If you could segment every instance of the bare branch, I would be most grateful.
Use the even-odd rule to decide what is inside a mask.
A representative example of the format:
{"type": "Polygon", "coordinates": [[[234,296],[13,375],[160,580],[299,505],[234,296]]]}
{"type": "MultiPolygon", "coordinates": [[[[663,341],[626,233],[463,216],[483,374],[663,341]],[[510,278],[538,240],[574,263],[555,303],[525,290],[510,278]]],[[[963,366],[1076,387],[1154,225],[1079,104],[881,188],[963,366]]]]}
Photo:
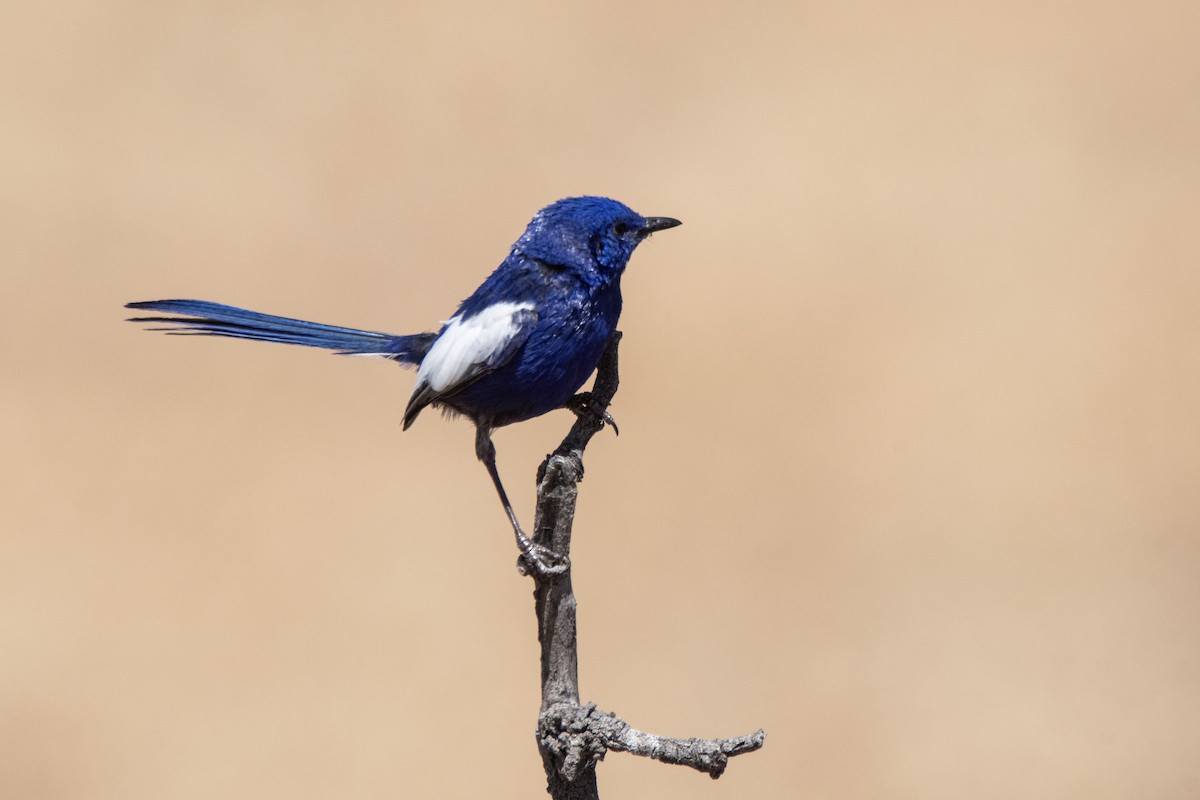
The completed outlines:
{"type": "Polygon", "coordinates": [[[539,468],[533,542],[561,557],[568,567],[560,574],[537,573],[520,559],[517,567],[535,580],[535,603],[542,654],[542,700],[536,737],[547,775],[548,791],[555,800],[598,800],[595,767],[610,749],[690,767],[716,778],[722,774],[730,757],[761,748],[766,734],[760,729],[754,733],[730,739],[681,739],[662,737],[634,729],[617,716],[599,711],[594,704],[580,705],[577,662],[576,601],[573,594],[569,556],[578,485],[583,477],[583,453],[592,437],[608,423],[617,429],[607,410],[618,387],[618,346],[622,334],[615,332],[601,360],[592,391],[578,396],[572,406],[578,417],[569,434],[539,468]]]}
{"type": "Polygon", "coordinates": [[[615,738],[609,742],[610,749],[620,750],[666,763],[687,766],[710,775],[715,780],[724,772],[730,757],[760,749],[765,741],[765,731],[759,729],[753,733],[728,739],[669,738],[647,733],[633,728],[614,716],[610,717],[617,728],[615,738]]]}
{"type": "Polygon", "coordinates": [[[539,746],[551,753],[560,775],[568,781],[575,781],[583,769],[592,768],[610,750],[621,751],[671,764],[687,766],[717,778],[723,773],[730,757],[754,751],[763,746],[766,737],[763,730],[730,739],[668,738],[637,730],[614,714],[602,712],[590,703],[583,706],[564,704],[554,705],[539,716],[539,746]]]}

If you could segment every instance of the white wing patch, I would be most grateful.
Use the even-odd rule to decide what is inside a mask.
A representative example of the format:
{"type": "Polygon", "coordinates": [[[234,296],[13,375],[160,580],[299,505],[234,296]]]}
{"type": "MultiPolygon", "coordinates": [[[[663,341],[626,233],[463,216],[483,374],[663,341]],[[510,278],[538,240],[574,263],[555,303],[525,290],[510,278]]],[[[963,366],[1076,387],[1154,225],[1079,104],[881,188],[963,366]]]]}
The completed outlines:
{"type": "Polygon", "coordinates": [[[478,373],[478,368],[487,363],[497,354],[505,350],[506,346],[522,331],[523,324],[534,307],[533,303],[499,302],[464,320],[457,315],[449,320],[444,331],[434,343],[422,361],[418,371],[418,387],[423,384],[436,393],[441,393],[478,373]]]}

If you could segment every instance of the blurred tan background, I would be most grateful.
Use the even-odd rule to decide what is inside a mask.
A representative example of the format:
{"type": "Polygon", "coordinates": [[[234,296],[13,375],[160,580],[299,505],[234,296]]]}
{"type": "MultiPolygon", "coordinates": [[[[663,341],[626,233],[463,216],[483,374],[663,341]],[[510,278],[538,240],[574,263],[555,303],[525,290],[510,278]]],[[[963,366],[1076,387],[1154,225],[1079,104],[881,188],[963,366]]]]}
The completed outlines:
{"type": "MultiPolygon", "coordinates": [[[[686,223],[642,247],[627,274],[619,439],[604,434],[589,450],[575,549],[584,696],[663,735],[726,736],[766,727],[767,748],[734,762],[722,781],[615,754],[600,768],[603,795],[624,798],[1198,798],[1200,781],[1200,11],[1179,3],[662,4],[154,3],[8,4],[0,14],[0,486],[0,796],[7,798],[537,798],[545,795],[533,739],[539,671],[529,583],[513,572],[514,546],[465,424],[428,416],[403,436],[398,423],[413,377],[393,366],[296,348],[155,336],[122,322],[125,301],[193,296],[332,323],[403,332],[433,328],[496,265],[536,209],[566,194],[599,193],[686,223]]],[[[570,423],[562,412],[498,434],[502,472],[528,522],[535,466],[570,423]]]]}

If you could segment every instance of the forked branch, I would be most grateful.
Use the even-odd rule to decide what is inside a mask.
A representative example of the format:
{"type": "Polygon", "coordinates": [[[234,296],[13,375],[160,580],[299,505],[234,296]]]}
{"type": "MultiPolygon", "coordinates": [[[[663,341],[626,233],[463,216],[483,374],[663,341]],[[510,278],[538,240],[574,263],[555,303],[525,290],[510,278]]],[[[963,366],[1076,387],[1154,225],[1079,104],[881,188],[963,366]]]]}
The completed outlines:
{"type": "MultiPolygon", "coordinates": [[[[599,711],[594,704],[581,705],[578,687],[576,613],[569,563],[564,573],[550,576],[529,571],[520,560],[517,567],[535,579],[535,603],[541,647],[542,699],[537,731],[538,746],[547,775],[548,791],[555,800],[598,800],[595,767],[609,750],[623,751],[668,763],[688,766],[717,778],[722,774],[730,757],[761,748],[766,734],[760,729],[754,733],[730,739],[680,739],[663,737],[636,730],[615,715],[599,711]]],[[[615,333],[600,362],[592,391],[580,396],[572,406],[579,417],[564,440],[539,468],[533,541],[566,560],[569,556],[578,482],[583,478],[582,455],[591,438],[612,420],[607,410],[618,388],[618,349],[621,333],[615,333]]]]}

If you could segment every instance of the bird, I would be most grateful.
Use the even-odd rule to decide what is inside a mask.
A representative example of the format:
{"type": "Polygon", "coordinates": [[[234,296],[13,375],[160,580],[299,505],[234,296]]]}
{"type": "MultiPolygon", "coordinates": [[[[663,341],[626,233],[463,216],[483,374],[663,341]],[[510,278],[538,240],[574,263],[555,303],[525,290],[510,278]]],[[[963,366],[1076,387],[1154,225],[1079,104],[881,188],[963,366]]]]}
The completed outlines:
{"type": "MultiPolygon", "coordinates": [[[[496,429],[566,407],[580,414],[589,413],[585,396],[576,393],[596,368],[615,330],[622,309],[621,278],[636,247],[653,234],[682,224],[677,218],[640,215],[624,204],[608,197],[580,196],[561,199],[538,211],[499,265],[436,331],[400,335],[329,325],[273,315],[209,301],[182,299],[130,302],[125,308],[152,313],[128,319],[171,334],[227,337],[328,349],[342,355],[377,356],[416,370],[416,382],[403,414],[402,429],[407,430],[427,406],[469,419],[475,425],[475,452],[492,480],[526,564],[544,574],[563,571],[563,559],[534,544],[522,530],[499,476],[492,433],[496,429]]],[[[605,410],[600,421],[614,422],[605,410]]]]}

